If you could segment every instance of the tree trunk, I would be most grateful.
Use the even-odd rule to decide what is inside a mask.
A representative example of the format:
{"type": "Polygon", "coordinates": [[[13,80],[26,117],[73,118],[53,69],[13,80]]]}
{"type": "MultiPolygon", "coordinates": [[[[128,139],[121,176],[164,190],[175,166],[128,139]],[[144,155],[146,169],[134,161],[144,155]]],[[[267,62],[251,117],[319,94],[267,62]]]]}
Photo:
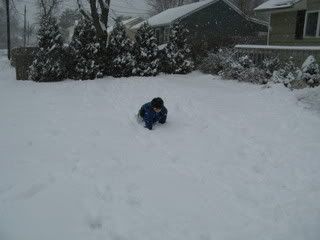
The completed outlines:
{"type": "Polygon", "coordinates": [[[92,21],[95,28],[97,32],[98,38],[102,40],[106,40],[107,38],[108,16],[109,18],[110,2],[112,0],[88,0],[90,5],[90,13],[89,13],[82,7],[81,0],[77,0],[78,6],[79,9],[82,15],[86,18],[90,18],[92,21]]]}

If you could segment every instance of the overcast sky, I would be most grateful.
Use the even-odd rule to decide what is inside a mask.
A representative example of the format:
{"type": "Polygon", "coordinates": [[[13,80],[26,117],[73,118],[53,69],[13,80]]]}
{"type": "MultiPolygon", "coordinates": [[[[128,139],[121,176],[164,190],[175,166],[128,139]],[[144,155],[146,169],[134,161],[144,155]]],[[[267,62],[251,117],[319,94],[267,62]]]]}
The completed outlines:
{"type": "MultiPolygon", "coordinates": [[[[121,15],[142,16],[146,16],[147,12],[147,5],[145,4],[145,0],[111,0],[111,17],[115,17],[121,15]]],[[[32,22],[36,21],[36,12],[37,14],[36,5],[36,0],[12,0],[16,2],[16,6],[19,12],[23,14],[24,5],[28,6],[27,7],[27,11],[28,19],[31,23],[32,22]]],[[[63,7],[66,8],[75,8],[76,6],[76,0],[64,0],[63,3],[63,7]]],[[[83,0],[84,3],[87,0],[83,0]]]]}

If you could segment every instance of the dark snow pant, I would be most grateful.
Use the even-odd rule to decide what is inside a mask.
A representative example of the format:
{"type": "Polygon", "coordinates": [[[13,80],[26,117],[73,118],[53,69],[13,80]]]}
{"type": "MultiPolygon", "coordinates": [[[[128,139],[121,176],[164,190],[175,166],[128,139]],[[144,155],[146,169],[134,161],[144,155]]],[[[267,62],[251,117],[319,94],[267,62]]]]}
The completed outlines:
{"type": "MultiPolygon", "coordinates": [[[[166,123],[167,116],[165,115],[163,115],[163,117],[162,115],[158,121],[161,125],[162,124],[166,123]]],[[[145,113],[144,109],[140,109],[138,114],[140,118],[144,119],[145,113]]]]}

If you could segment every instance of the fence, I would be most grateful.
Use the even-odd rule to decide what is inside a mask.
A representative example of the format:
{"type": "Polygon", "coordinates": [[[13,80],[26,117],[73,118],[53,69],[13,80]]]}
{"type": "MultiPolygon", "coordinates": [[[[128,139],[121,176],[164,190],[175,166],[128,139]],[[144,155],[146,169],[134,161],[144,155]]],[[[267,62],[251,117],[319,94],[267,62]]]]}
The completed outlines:
{"type": "Polygon", "coordinates": [[[236,45],[235,47],[236,51],[239,56],[244,55],[249,55],[254,62],[258,63],[269,57],[278,57],[282,61],[287,61],[291,56],[293,59],[293,61],[300,65],[303,63],[308,56],[313,55],[320,62],[320,46],[275,46],[253,45],[236,45]]]}

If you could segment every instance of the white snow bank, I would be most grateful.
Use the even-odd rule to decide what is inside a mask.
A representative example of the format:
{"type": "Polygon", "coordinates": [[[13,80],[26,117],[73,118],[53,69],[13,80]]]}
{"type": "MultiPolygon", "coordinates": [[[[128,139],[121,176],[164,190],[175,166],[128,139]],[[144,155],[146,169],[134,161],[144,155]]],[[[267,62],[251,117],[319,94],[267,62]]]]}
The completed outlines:
{"type": "Polygon", "coordinates": [[[320,87],[315,87],[317,88],[308,88],[300,90],[295,91],[296,97],[297,95],[298,100],[305,104],[304,105],[304,106],[311,110],[316,111],[320,113],[320,87]]]}
{"type": "Polygon", "coordinates": [[[215,239],[234,240],[262,239],[318,240],[320,233],[319,227],[320,171],[320,117],[298,105],[295,95],[287,89],[277,86],[267,89],[234,81],[222,81],[213,76],[194,73],[186,76],[162,75],[152,78],[113,79],[109,78],[93,81],[70,81],[54,83],[37,83],[14,80],[14,72],[5,60],[0,60],[0,128],[0,240],[95,240],[99,239],[124,240],[176,240],[215,239]],[[154,131],[149,131],[137,124],[134,116],[141,104],[157,96],[163,97],[169,112],[167,124],[156,127],[154,131]]]}

